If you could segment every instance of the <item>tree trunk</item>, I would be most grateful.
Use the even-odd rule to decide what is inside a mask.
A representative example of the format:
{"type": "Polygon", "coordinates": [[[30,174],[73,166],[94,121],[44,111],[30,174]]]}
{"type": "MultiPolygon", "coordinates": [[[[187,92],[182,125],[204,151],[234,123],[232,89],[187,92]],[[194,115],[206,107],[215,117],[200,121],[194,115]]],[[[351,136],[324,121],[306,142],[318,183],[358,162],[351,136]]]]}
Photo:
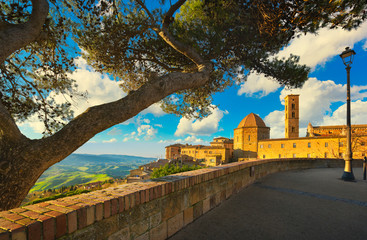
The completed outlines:
{"type": "Polygon", "coordinates": [[[49,137],[37,140],[31,140],[22,135],[10,115],[0,102],[0,123],[5,123],[6,127],[0,124],[0,156],[0,210],[5,210],[18,207],[29,191],[43,172],[56,163],[62,160],[98,133],[129,119],[148,107],[175,92],[186,89],[198,87],[206,83],[213,68],[212,63],[208,62],[206,64],[199,67],[199,72],[193,73],[171,73],[151,81],[145,84],[136,91],[117,101],[92,107],[71,121],[58,132],[49,137]]]}
{"type": "MultiPolygon", "coordinates": [[[[7,210],[19,206],[41,174],[51,166],[65,158],[97,134],[115,125],[123,122],[133,117],[151,105],[178,91],[194,88],[204,85],[208,81],[214,65],[209,61],[205,61],[191,46],[186,45],[175,39],[167,30],[169,23],[164,22],[159,34],[167,44],[193,61],[197,67],[197,71],[189,73],[177,72],[169,73],[161,77],[152,79],[135,91],[120,100],[92,107],[72,120],[58,132],[49,137],[37,140],[31,140],[24,136],[20,131],[11,115],[0,100],[0,210],[7,210]]],[[[46,0],[32,0],[33,7],[32,16],[29,22],[21,25],[0,25],[0,43],[15,41],[8,51],[0,50],[0,64],[14,51],[26,45],[38,36],[48,11],[48,5],[46,0]],[[24,31],[25,28],[31,31],[32,33],[24,31]],[[23,33],[28,37],[22,39],[23,33]]],[[[167,15],[169,18],[186,0],[181,0],[172,6],[167,15]]]]}
{"type": "Polygon", "coordinates": [[[44,160],[37,158],[27,158],[27,153],[23,151],[32,141],[25,138],[15,144],[11,144],[3,138],[1,142],[0,152],[1,156],[0,161],[0,211],[18,207],[25,198],[32,187],[40,176],[47,168],[44,160]]]}

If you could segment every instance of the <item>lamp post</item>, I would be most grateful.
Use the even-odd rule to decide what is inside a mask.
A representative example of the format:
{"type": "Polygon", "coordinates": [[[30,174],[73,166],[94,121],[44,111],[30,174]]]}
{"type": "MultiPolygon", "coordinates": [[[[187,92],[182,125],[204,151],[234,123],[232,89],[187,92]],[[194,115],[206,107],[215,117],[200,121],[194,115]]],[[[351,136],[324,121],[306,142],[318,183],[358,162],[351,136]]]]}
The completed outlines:
{"type": "Polygon", "coordinates": [[[350,96],[350,71],[351,67],[350,65],[352,64],[354,55],[356,54],[355,51],[347,47],[340,55],[346,68],[347,74],[347,121],[346,136],[347,140],[346,153],[344,158],[345,162],[345,166],[344,171],[342,178],[342,180],[347,181],[351,181],[355,180],[354,175],[352,169],[352,160],[353,158],[351,146],[351,117],[350,96]]]}

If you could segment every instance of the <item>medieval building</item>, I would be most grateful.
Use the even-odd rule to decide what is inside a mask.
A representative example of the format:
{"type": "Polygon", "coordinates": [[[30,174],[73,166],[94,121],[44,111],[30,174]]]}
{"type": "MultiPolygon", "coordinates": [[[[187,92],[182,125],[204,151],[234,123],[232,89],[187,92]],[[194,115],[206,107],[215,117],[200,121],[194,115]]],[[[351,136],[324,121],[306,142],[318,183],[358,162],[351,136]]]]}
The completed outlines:
{"type": "MultiPolygon", "coordinates": [[[[285,97],[285,138],[274,139],[270,139],[270,129],[258,115],[251,113],[244,118],[234,130],[234,138],[230,139],[222,137],[213,139],[209,146],[199,145],[189,145],[175,144],[166,147],[166,159],[179,159],[196,161],[208,166],[214,166],[232,161],[242,161],[255,158],[263,159],[286,158],[343,158],[346,150],[346,125],[332,126],[314,126],[310,123],[308,124],[306,136],[299,138],[299,95],[289,95],[285,97]]],[[[363,158],[367,150],[367,124],[363,125],[352,125],[352,144],[353,158],[363,158]]]]}
{"type": "MultiPolygon", "coordinates": [[[[242,120],[238,128],[234,129],[234,153],[238,160],[245,160],[251,158],[269,159],[278,158],[343,158],[346,150],[346,140],[345,125],[333,126],[312,126],[311,122],[308,125],[306,137],[299,137],[299,95],[288,95],[285,99],[285,138],[275,139],[271,139],[259,133],[259,129],[263,129],[264,133],[269,135],[270,130],[265,124],[260,117],[255,114],[251,113],[242,120]],[[249,118],[254,120],[247,124],[241,125],[242,122],[247,122],[249,118]],[[238,130],[240,126],[247,135],[243,134],[238,130]]],[[[367,125],[352,125],[352,149],[354,158],[363,158],[367,150],[367,125]]]]}
{"type": "Polygon", "coordinates": [[[166,158],[171,160],[176,159],[187,161],[192,160],[200,163],[207,166],[216,166],[222,164],[228,163],[233,157],[233,140],[228,138],[223,137],[219,137],[213,139],[209,146],[199,145],[193,145],[185,144],[187,145],[177,144],[171,145],[166,147],[166,158]]]}

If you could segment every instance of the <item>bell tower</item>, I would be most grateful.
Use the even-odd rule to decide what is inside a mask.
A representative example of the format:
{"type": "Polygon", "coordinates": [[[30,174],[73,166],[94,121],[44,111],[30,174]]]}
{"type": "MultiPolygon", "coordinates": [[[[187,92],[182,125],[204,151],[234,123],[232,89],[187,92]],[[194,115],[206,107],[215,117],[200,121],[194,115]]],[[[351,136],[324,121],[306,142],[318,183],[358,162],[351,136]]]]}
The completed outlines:
{"type": "Polygon", "coordinates": [[[287,95],[285,98],[285,138],[298,138],[299,136],[299,95],[287,95]]]}

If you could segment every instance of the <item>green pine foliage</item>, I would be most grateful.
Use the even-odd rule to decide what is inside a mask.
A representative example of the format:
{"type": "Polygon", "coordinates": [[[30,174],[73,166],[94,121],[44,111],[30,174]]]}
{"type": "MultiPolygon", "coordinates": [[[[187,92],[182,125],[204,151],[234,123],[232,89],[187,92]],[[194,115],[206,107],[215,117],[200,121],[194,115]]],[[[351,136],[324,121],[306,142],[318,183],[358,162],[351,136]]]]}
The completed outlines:
{"type": "Polygon", "coordinates": [[[153,172],[151,176],[152,179],[161,177],[177,173],[195,170],[203,168],[203,167],[197,165],[191,166],[187,165],[183,165],[182,167],[177,164],[175,164],[177,165],[169,164],[164,165],[164,166],[153,170],[153,172]]]}
{"type": "Polygon", "coordinates": [[[91,191],[92,190],[74,190],[76,191],[71,191],[63,193],[61,193],[51,196],[43,198],[36,199],[24,205],[25,206],[47,201],[52,200],[53,200],[70,196],[77,195],[84,193],[87,193],[91,191]]]}

